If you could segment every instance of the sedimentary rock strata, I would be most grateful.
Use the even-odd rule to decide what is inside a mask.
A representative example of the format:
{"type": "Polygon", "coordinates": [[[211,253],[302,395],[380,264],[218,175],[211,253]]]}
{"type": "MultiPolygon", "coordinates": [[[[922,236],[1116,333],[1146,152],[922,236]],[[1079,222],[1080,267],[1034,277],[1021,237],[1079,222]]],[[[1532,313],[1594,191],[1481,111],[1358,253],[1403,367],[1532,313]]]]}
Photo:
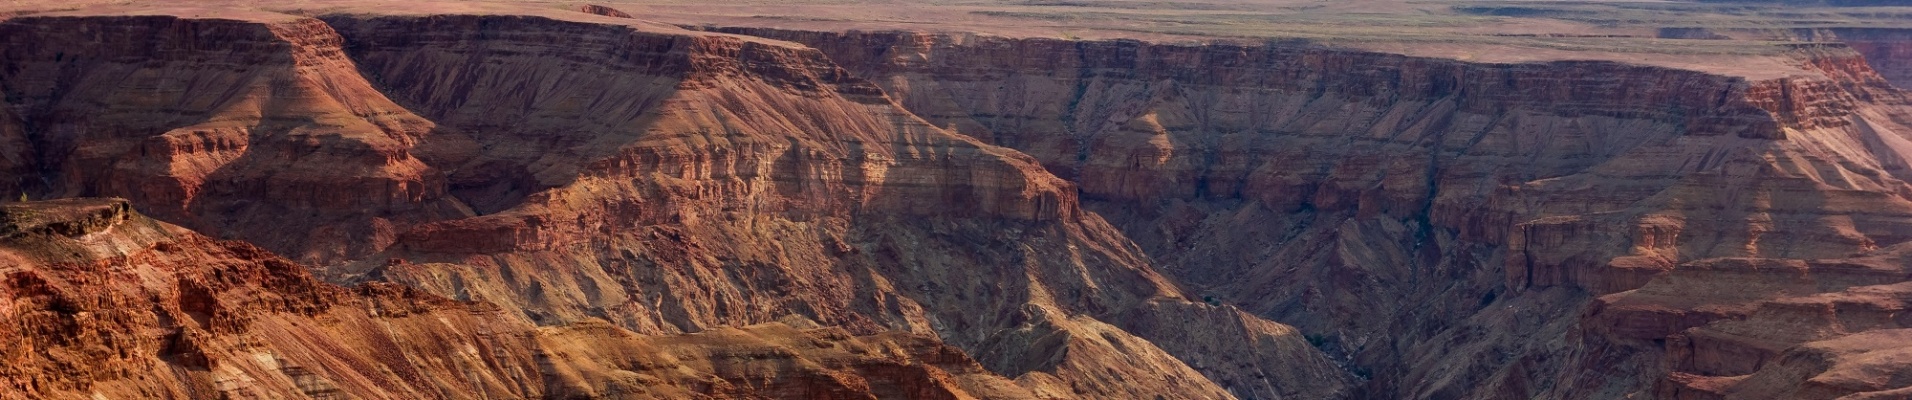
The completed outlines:
{"type": "Polygon", "coordinates": [[[876,86],[851,76],[818,51],[790,43],[584,15],[387,15],[342,11],[315,19],[282,15],[202,20],[172,16],[45,16],[8,21],[20,44],[64,40],[96,30],[129,29],[126,47],[181,49],[174,63],[78,62],[22,44],[12,80],[72,82],[22,87],[16,92],[31,127],[26,136],[46,160],[54,182],[32,190],[39,196],[121,195],[141,209],[297,257],[334,282],[401,285],[430,294],[502,307],[495,317],[520,324],[569,327],[607,320],[617,328],[648,335],[683,334],[787,320],[814,321],[858,336],[906,332],[950,344],[1026,390],[1047,396],[1220,398],[1237,393],[1318,397],[1344,394],[1347,376],[1292,329],[1230,308],[1193,303],[1101,218],[1078,208],[1074,186],[1045,172],[1031,157],[932,126],[899,106],[876,86]],[[155,100],[123,97],[129,85],[176,97],[155,100]],[[199,129],[200,118],[234,124],[230,130],[199,129]],[[203,46],[219,57],[254,57],[231,62],[187,51],[203,46]],[[250,34],[256,45],[203,33],[250,34]],[[196,104],[200,90],[233,96],[196,104]],[[65,110],[71,104],[106,104],[87,113],[65,110]],[[1176,339],[1165,349],[1150,340],[1176,339]]]}
{"type": "Polygon", "coordinates": [[[389,8],[344,2],[298,9],[119,6],[0,17],[0,272],[0,337],[20,338],[0,345],[0,397],[1218,398],[1892,398],[1906,394],[1908,244],[1912,233],[1912,110],[1896,60],[1905,41],[1893,29],[1670,29],[1655,34],[1681,40],[1797,39],[1761,50],[1774,69],[1751,72],[1610,59],[1488,63],[1289,42],[1172,43],[995,36],[956,32],[844,31],[672,25],[646,20],[645,8],[479,4],[389,8]]]}
{"type": "MultiPolygon", "coordinates": [[[[1356,372],[1395,377],[1370,381],[1365,395],[1385,397],[1609,397],[1666,387],[1650,377],[1686,373],[1656,365],[1657,342],[1720,317],[1703,310],[1669,309],[1654,331],[1621,338],[1592,334],[1636,317],[1576,319],[1585,310],[1602,310],[1598,296],[1650,288],[1714,257],[1840,258],[1905,241],[1912,232],[1912,204],[1906,201],[1907,98],[1866,62],[1865,45],[1813,44],[1791,50],[1797,70],[1783,78],[1761,79],[1603,62],[1480,64],[1303,46],[1169,45],[892,32],[817,32],[725,27],[717,30],[797,41],[817,47],[938,125],[1032,154],[1050,170],[1080,185],[1086,206],[1122,229],[1173,278],[1258,314],[1316,333],[1327,350],[1350,360],[1356,372]],[[1636,345],[1648,356],[1614,355],[1606,347],[1636,345]]],[[[1719,276],[1704,281],[1729,286],[1748,278],[1719,276]]]]}

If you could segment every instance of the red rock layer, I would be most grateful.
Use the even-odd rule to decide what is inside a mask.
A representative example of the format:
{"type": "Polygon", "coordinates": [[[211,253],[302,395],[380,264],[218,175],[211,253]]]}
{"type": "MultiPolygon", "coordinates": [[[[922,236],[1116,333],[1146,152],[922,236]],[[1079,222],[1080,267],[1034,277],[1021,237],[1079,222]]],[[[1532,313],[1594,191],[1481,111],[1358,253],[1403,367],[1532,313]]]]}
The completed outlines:
{"type": "MultiPolygon", "coordinates": [[[[338,47],[341,39],[321,21],[288,17],[264,22],[160,16],[92,17],[35,17],[13,18],[0,26],[0,67],[11,115],[0,115],[0,129],[0,141],[19,145],[36,159],[34,168],[16,173],[1,189],[23,188],[35,197],[126,196],[161,217],[226,237],[240,237],[311,261],[368,254],[395,239],[394,225],[462,214],[461,206],[444,195],[441,174],[411,155],[410,147],[430,132],[433,124],[393,104],[364,81],[338,47]]],[[[0,156],[0,167],[24,156],[18,153],[0,156]]]]}
{"type": "Polygon", "coordinates": [[[1912,390],[1912,365],[1904,356],[1912,341],[1912,321],[1905,317],[1906,306],[1912,299],[1907,245],[1898,245],[1853,258],[1818,260],[1732,258],[1702,260],[1683,265],[1640,289],[1602,297],[1585,317],[1594,334],[1625,347],[1620,350],[1655,354],[1660,367],[1670,372],[1653,387],[1656,397],[1708,399],[1735,398],[1771,399],[1900,398],[1912,390]]]}
{"type": "Polygon", "coordinates": [[[414,227],[387,256],[413,263],[360,265],[370,275],[456,296],[500,302],[546,324],[601,316],[643,333],[685,332],[799,316],[861,332],[895,329],[934,334],[977,355],[982,364],[1031,386],[1087,397],[1222,397],[1229,390],[1272,395],[1327,396],[1342,390],[1340,373],[1291,330],[1221,308],[1192,306],[1105,222],[1078,209],[1073,186],[1046,173],[1028,156],[938,129],[897,106],[876,86],[851,76],[815,50],[752,37],[653,31],[639,27],[521,17],[339,17],[324,17],[348,39],[354,59],[396,99],[464,137],[440,136],[424,145],[421,157],[447,168],[454,193],[490,215],[414,227]],[[1168,330],[1133,330],[1120,314],[1162,315],[1157,320],[1224,332],[1194,336],[1204,345],[1157,346],[1168,330]],[[1242,364],[1189,368],[1206,359],[1238,359],[1242,364]],[[1187,307],[1180,315],[1157,311],[1165,307],[1187,307]]]}
{"type": "MultiPolygon", "coordinates": [[[[864,336],[899,331],[931,337],[977,354],[981,367],[1016,379],[1017,388],[1048,397],[1223,398],[1231,395],[1322,397],[1345,393],[1347,377],[1293,330],[1228,308],[1193,304],[1110,225],[1079,209],[1074,186],[1047,173],[1029,156],[936,128],[895,104],[878,86],[850,76],[816,50],[773,40],[683,31],[642,22],[539,9],[521,16],[332,14],[319,20],[272,14],[219,14],[215,18],[36,16],[2,22],[6,97],[38,162],[36,196],[122,195],[162,217],[321,263],[321,274],[336,280],[398,283],[438,295],[502,306],[491,318],[564,328],[607,319],[620,328],[651,335],[710,331],[776,321],[810,320],[864,336]],[[72,54],[44,43],[103,42],[72,54]]],[[[584,375],[554,394],[637,390],[646,377],[584,375]]],[[[137,389],[158,393],[198,382],[176,375],[137,389]]],[[[233,391],[279,384],[213,376],[233,391]]],[[[464,368],[452,363],[443,370],[394,373],[402,377],[437,377],[464,368]]],[[[323,340],[357,340],[343,330],[309,332],[323,340]]],[[[854,374],[833,374],[832,381],[856,388],[854,374]]],[[[142,328],[127,325],[100,328],[106,333],[142,328]]],[[[426,354],[457,353],[433,346],[426,354]]]]}
{"type": "Polygon", "coordinates": [[[618,18],[635,18],[632,15],[617,9],[605,6],[593,4],[588,4],[577,7],[580,12],[618,18]]]}
{"type": "Polygon", "coordinates": [[[1663,31],[1663,36],[1678,37],[1682,34],[1709,35],[1716,39],[1798,41],[1844,45],[1863,57],[1872,70],[1900,88],[1912,87],[1912,69],[1904,61],[1912,58],[1912,30],[1889,28],[1810,28],[1776,29],[1743,28],[1714,31],[1705,29],[1691,30],[1672,29],[1663,31]]]}
{"type": "Polygon", "coordinates": [[[1906,62],[1912,59],[1912,30],[1896,29],[1874,29],[1851,28],[1831,30],[1837,41],[1847,44],[1865,57],[1871,67],[1899,88],[1912,88],[1912,63],[1906,62]]]}
{"type": "Polygon", "coordinates": [[[695,335],[643,337],[598,321],[544,329],[521,323],[493,305],[451,301],[392,284],[370,284],[348,289],[317,281],[301,266],[240,241],[216,241],[133,213],[125,200],[73,199],[0,206],[0,274],[0,333],[10,339],[0,345],[0,398],[118,398],[331,397],[408,398],[585,397],[646,398],[1031,398],[1033,393],[987,371],[959,351],[925,336],[896,332],[857,337],[838,329],[798,329],[779,324],[719,329],[695,335]]]}
{"type": "Polygon", "coordinates": [[[1642,356],[1608,352],[1611,337],[1591,334],[1606,322],[1576,320],[1592,296],[1638,289],[1688,261],[1733,256],[1800,258],[1841,257],[1912,239],[1907,100],[1849,48],[1836,45],[1801,45],[1786,56],[1813,73],[1758,81],[1689,71],[1601,62],[1482,64],[1310,47],[1211,45],[1194,46],[881,32],[819,33],[740,28],[730,31],[808,43],[898,97],[903,105],[933,122],[985,140],[1025,151],[1082,188],[1086,207],[1106,217],[1164,266],[1165,272],[1224,302],[1318,333],[1317,343],[1350,359],[1356,371],[1375,376],[1364,395],[1384,398],[1613,397],[1650,392],[1665,372],[1642,356]]]}

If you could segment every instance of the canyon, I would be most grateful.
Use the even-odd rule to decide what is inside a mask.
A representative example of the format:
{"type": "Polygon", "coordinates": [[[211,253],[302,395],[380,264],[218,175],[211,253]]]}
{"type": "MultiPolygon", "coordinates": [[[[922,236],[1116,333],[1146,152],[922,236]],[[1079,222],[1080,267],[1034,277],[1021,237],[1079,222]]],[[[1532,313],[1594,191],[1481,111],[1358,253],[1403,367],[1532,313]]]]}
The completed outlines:
{"type": "MultiPolygon", "coordinates": [[[[771,5],[420,3],[400,7],[342,0],[299,4],[107,4],[0,11],[0,192],[23,200],[0,204],[1,338],[0,398],[1461,398],[1886,399],[1912,395],[1912,96],[1912,27],[1794,27],[1577,25],[1598,2],[1441,8],[1442,18],[1480,18],[1509,27],[1569,25],[1579,34],[1533,48],[1537,36],[1461,34],[1437,24],[1400,31],[1478,43],[1421,42],[1392,37],[1332,42],[1300,27],[1285,41],[1078,22],[1085,4],[864,4],[865,18],[777,17],[771,5]],[[1041,36],[1027,18],[1064,23],[1066,37],[1041,36]],[[900,20],[964,23],[934,30],[897,28],[900,20]]],[[[1135,4],[1194,21],[1281,2],[1135,4]]],[[[1698,13],[1707,18],[1767,18],[1735,6],[1622,6],[1599,13],[1698,13]]],[[[1850,14],[1811,8],[1797,14],[1892,19],[1893,8],[1850,14]]],[[[843,13],[839,5],[795,3],[787,13],[843,13]]]]}

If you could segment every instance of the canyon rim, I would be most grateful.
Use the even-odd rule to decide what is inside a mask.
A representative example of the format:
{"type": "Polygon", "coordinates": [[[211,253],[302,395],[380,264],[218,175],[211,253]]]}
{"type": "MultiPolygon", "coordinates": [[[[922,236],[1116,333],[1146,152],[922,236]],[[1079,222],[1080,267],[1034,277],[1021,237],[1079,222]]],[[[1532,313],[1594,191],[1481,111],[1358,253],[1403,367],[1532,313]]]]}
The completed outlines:
{"type": "Polygon", "coordinates": [[[0,399],[288,398],[1261,399],[1912,399],[1912,3],[1886,1],[1052,0],[552,1],[25,1],[0,4],[0,290],[0,399]]]}

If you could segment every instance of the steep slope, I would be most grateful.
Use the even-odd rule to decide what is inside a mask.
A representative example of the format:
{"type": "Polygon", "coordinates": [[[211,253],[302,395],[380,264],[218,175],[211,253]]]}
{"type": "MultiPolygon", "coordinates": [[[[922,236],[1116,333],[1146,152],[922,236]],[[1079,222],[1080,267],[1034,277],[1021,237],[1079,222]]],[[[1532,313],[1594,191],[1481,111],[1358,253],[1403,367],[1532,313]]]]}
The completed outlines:
{"type": "Polygon", "coordinates": [[[816,32],[729,27],[722,30],[807,43],[897,96],[902,104],[940,126],[1027,152],[1081,187],[1086,207],[1108,218],[1172,275],[1202,294],[1308,331],[1324,348],[1348,358],[1356,372],[1372,376],[1363,396],[1379,398],[1602,398],[1651,393],[1668,370],[1655,363],[1666,339],[1595,334],[1612,321],[1578,318],[1598,296],[1637,289],[1692,261],[1720,257],[1837,258],[1912,239],[1912,203],[1906,200],[1911,128],[1906,99],[1847,46],[1803,44],[1786,56],[1795,69],[1758,80],[1686,70],[1580,61],[1521,64],[1481,64],[1302,46],[1162,45],[1131,41],[1074,41],[894,32],[816,32]]]}
{"type": "Polygon", "coordinates": [[[1842,43],[1863,57],[1869,66],[1890,83],[1900,88],[1912,87],[1912,66],[1904,61],[1912,58],[1912,29],[1883,27],[1871,28],[1847,27],[1843,28],[1738,28],[1734,29],[1670,28],[1661,30],[1663,37],[1704,37],[1714,39],[1761,41],[1788,41],[1842,43]]]}
{"type": "Polygon", "coordinates": [[[1910,244],[1902,244],[1850,258],[1814,260],[1746,258],[1705,259],[1685,264],[1640,289],[1601,297],[1586,317],[1595,334],[1619,343],[1652,343],[1665,352],[1657,360],[1672,372],[1655,385],[1654,395],[1663,398],[1821,399],[1844,398],[1899,398],[1912,391],[1912,361],[1904,356],[1912,341],[1905,311],[1912,294],[1910,244]]]}
{"type": "Polygon", "coordinates": [[[922,336],[896,333],[857,337],[836,329],[801,330],[777,324],[723,329],[696,335],[644,338],[601,322],[542,329],[513,321],[508,312],[483,303],[459,303],[390,284],[372,284],[349,289],[318,282],[303,267],[242,242],[216,241],[132,212],[128,201],[112,199],[67,199],[0,206],[0,259],[5,277],[0,294],[0,332],[10,339],[0,346],[0,397],[13,398],[337,398],[615,397],[620,398],[878,398],[1026,398],[1032,396],[1006,379],[989,374],[959,351],[922,336]]]}
{"type": "Polygon", "coordinates": [[[448,295],[504,303],[545,324],[600,316],[642,333],[672,333],[798,317],[861,332],[895,329],[935,335],[972,352],[989,368],[1036,388],[1070,396],[1223,398],[1228,391],[1259,396],[1327,396],[1341,391],[1342,375],[1291,329],[1227,309],[1193,304],[1141,259],[1133,246],[1098,218],[1077,209],[1072,186],[1051,176],[1026,156],[937,129],[898,107],[874,85],[850,77],[816,51],[783,42],[725,35],[692,33],[625,20],[572,15],[506,16],[377,16],[341,12],[323,18],[346,37],[352,56],[378,85],[449,132],[422,145],[421,157],[446,168],[452,192],[487,215],[420,226],[404,234],[392,250],[351,271],[448,295]],[[1205,333],[1180,333],[1191,325],[1205,333]]]}
{"type": "Polygon", "coordinates": [[[13,195],[17,184],[37,198],[112,195],[130,198],[159,217],[227,238],[243,238],[309,261],[364,255],[393,241],[393,226],[468,213],[444,194],[440,174],[411,155],[408,148],[430,132],[433,124],[395,105],[359,78],[337,47],[340,39],[320,21],[270,13],[249,13],[230,19],[185,19],[163,15],[86,16],[38,15],[11,19],[0,25],[0,81],[9,104],[0,121],[0,140],[28,153],[0,155],[0,168],[22,158],[33,160],[34,168],[14,168],[3,188],[13,195]]]}
{"type": "Polygon", "coordinates": [[[1862,54],[1873,68],[1898,88],[1912,88],[1912,63],[1906,62],[1912,59],[1912,29],[1869,28],[1846,28],[1838,29],[1813,30],[1817,33],[1829,33],[1829,35],[1813,35],[1820,40],[1835,40],[1846,44],[1862,54]]]}
{"type": "MultiPolygon", "coordinates": [[[[123,195],[156,217],[313,261],[321,277],[341,282],[378,282],[501,307],[488,317],[564,330],[601,320],[644,335],[707,332],[776,321],[812,321],[861,336],[901,331],[933,338],[975,354],[981,365],[1039,396],[1132,398],[1329,397],[1346,392],[1348,378],[1294,330],[1227,307],[1198,304],[1153,270],[1131,242],[1095,215],[1079,210],[1074,186],[1047,173],[1029,156],[935,128],[897,105],[876,86],[851,77],[815,50],[780,41],[686,31],[639,21],[551,9],[474,5],[468,12],[408,14],[399,10],[327,9],[322,20],[240,10],[129,8],[83,14],[39,14],[0,21],[5,49],[0,83],[34,164],[10,175],[35,197],[123,195]],[[101,43],[72,53],[45,43],[101,43]]],[[[588,375],[562,393],[634,390],[601,383],[630,381],[588,375]]],[[[185,376],[148,382],[143,393],[177,393],[195,382],[185,376]]],[[[341,330],[311,333],[326,339],[353,340],[341,330]]],[[[137,326],[113,326],[101,331],[120,335],[137,326]]]]}
{"type": "Polygon", "coordinates": [[[38,158],[34,151],[34,147],[25,135],[25,129],[21,121],[11,113],[8,107],[0,107],[0,177],[6,177],[0,180],[0,193],[25,195],[25,187],[38,183],[33,178],[38,175],[35,169],[38,158]]]}

